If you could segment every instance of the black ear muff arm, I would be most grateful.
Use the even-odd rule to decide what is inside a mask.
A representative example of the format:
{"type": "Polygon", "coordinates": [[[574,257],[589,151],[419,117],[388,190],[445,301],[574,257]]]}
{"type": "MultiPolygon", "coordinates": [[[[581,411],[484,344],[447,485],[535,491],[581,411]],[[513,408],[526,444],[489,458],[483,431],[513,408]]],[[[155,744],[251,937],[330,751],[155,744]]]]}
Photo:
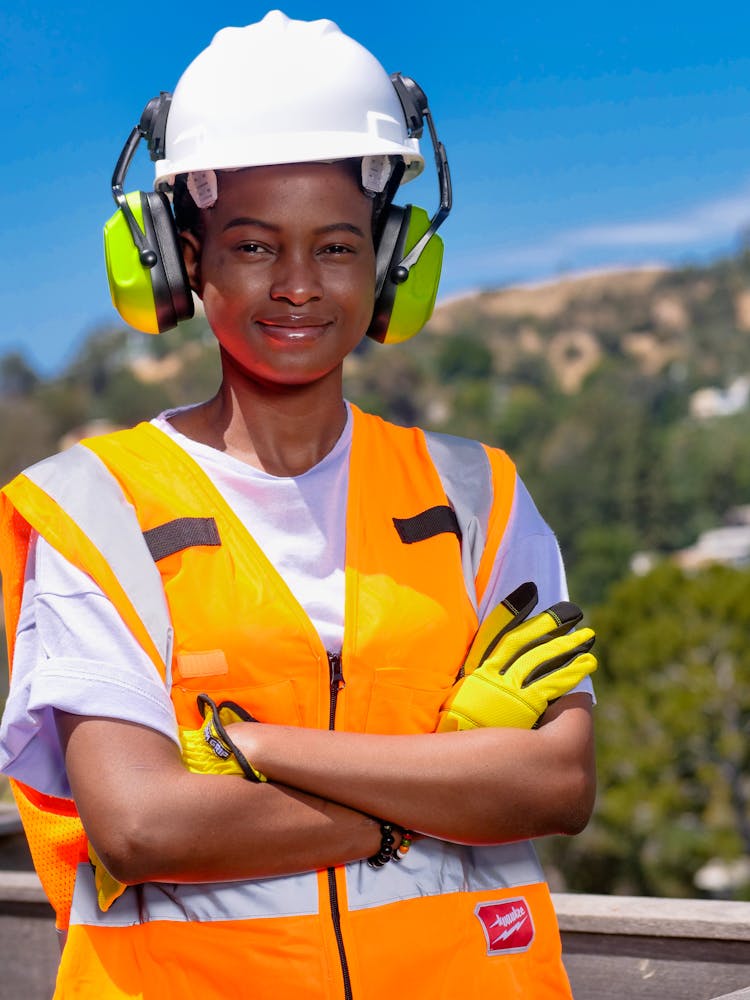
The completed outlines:
{"type": "Polygon", "coordinates": [[[410,137],[417,138],[422,137],[424,122],[427,124],[433,148],[440,189],[440,203],[438,209],[432,217],[427,230],[405,257],[391,270],[390,279],[396,284],[401,284],[407,280],[411,268],[417,261],[431,238],[437,231],[450,213],[452,206],[452,188],[447,155],[443,143],[439,141],[425,93],[414,80],[399,73],[394,73],[391,78],[394,87],[401,103],[410,137]]]}
{"type": "Polygon", "coordinates": [[[154,162],[164,158],[165,151],[166,125],[173,95],[169,92],[161,91],[159,96],[150,100],[143,111],[140,121],[139,126],[142,135],[147,141],[150,158],[154,162]]]}
{"type": "Polygon", "coordinates": [[[123,187],[125,175],[139,143],[143,136],[139,126],[135,126],[129,136],[117,162],[112,179],[112,191],[113,199],[125,218],[134,243],[139,252],[139,258],[142,265],[149,268],[153,268],[157,260],[156,252],[148,245],[145,235],[139,226],[125,196],[123,187]]]}
{"type": "Polygon", "coordinates": [[[140,262],[146,267],[153,268],[157,261],[157,254],[148,244],[146,236],[140,227],[125,197],[124,188],[125,177],[141,139],[146,139],[152,160],[163,158],[166,122],[171,101],[171,93],[163,92],[148,103],[142,114],[139,124],[133,128],[123,148],[116,164],[111,183],[113,199],[125,218],[134,243],[138,250],[140,262]]]}
{"type": "Polygon", "coordinates": [[[421,87],[411,78],[398,72],[391,75],[391,80],[402,107],[409,136],[413,138],[422,138],[424,114],[428,107],[427,97],[421,87]]]}
{"type": "Polygon", "coordinates": [[[445,148],[438,138],[429,109],[425,107],[424,118],[428,126],[433,146],[440,189],[440,204],[438,209],[432,217],[427,230],[405,257],[393,270],[391,276],[393,281],[398,284],[402,283],[407,279],[411,267],[416,263],[427,244],[440,227],[450,213],[452,206],[452,188],[449,168],[445,148]]]}

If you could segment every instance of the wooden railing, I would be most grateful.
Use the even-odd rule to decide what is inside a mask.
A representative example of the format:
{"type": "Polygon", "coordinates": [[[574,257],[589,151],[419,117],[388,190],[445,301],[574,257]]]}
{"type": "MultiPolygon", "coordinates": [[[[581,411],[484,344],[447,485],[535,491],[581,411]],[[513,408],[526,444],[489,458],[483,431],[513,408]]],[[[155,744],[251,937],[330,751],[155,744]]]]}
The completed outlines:
{"type": "MultiPolygon", "coordinates": [[[[565,894],[555,894],[554,899],[562,934],[564,955],[576,1000],[750,1000],[750,903],[565,894]]],[[[0,999],[22,996],[26,1000],[50,1000],[59,952],[50,909],[34,872],[0,871],[0,999]]]]}

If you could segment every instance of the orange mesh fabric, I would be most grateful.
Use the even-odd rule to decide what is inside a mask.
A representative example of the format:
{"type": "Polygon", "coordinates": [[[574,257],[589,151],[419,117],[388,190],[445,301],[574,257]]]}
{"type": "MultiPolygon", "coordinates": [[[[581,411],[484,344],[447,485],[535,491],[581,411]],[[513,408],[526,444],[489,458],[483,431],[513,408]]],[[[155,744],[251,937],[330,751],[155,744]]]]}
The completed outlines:
{"type": "Polygon", "coordinates": [[[11,785],[29,845],[34,865],[45,892],[56,914],[56,927],[63,930],[68,927],[77,864],[88,859],[87,842],[81,822],[71,801],[43,795],[21,783],[11,780],[11,785]]]}

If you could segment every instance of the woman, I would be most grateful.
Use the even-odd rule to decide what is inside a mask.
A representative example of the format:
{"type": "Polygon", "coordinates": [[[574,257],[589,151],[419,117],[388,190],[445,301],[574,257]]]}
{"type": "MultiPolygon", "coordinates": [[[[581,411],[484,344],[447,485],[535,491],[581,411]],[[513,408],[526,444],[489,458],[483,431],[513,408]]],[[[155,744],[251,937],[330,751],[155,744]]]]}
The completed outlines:
{"type": "MultiPolygon", "coordinates": [[[[304,997],[446,996],[569,997],[554,915],[529,837],[580,831],[592,808],[594,778],[589,681],[548,706],[502,691],[504,725],[485,725],[457,700],[463,661],[469,678],[489,639],[477,626],[522,628],[523,610],[502,598],[532,579],[542,608],[565,597],[558,547],[504,454],[471,442],[455,443],[382,423],[344,402],[341,367],[380,311],[379,262],[394,189],[422,165],[390,81],[371,56],[329,22],[296,23],[275,12],[256,25],[220,33],[184,74],[174,96],[156,182],[173,188],[181,252],[190,288],[201,298],[221,353],[222,383],[215,397],[120,434],[97,439],[28,471],[5,490],[4,577],[14,641],[12,687],[2,731],[2,768],[13,777],[40,874],[59,905],[58,926],[70,925],[57,983],[57,997],[304,997]],[[261,114],[235,86],[250,69],[257,80],[272,66],[277,80],[261,114]],[[340,102],[368,101],[367,125],[327,131],[319,119],[342,117],[340,102]],[[466,518],[459,493],[473,501],[485,490],[484,511],[466,518]],[[461,490],[479,468],[479,486],[461,490]]],[[[563,650],[572,669],[551,693],[560,695],[594,668],[575,638],[563,650]]],[[[531,620],[546,673],[572,620],[556,631],[531,620]]]]}

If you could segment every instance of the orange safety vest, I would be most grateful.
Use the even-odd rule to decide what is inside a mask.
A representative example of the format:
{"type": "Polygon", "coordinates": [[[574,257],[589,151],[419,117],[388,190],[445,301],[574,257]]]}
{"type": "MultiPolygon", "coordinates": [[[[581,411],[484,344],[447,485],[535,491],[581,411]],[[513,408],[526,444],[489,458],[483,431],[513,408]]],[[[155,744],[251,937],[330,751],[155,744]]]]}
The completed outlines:
{"type": "MultiPolygon", "coordinates": [[[[4,586],[9,637],[16,631],[29,533],[32,527],[101,586],[164,677],[180,726],[198,727],[197,693],[242,703],[259,721],[373,733],[428,733],[434,731],[439,710],[477,629],[476,613],[510,514],[516,471],[505,454],[473,442],[396,427],[355,409],[347,506],[345,628],[341,658],[327,654],[313,625],[262,551],[199,467],[172,439],[150,424],[87,441],[26,471],[3,490],[4,586]]],[[[116,998],[228,997],[378,1000],[383,997],[570,999],[554,910],[534,849],[528,841],[478,849],[427,838],[416,841],[404,862],[373,871],[363,862],[292,876],[212,884],[179,885],[154,883],[129,887],[105,914],[98,909],[86,840],[73,804],[13,783],[39,875],[58,913],[58,927],[69,926],[55,997],[116,998]]]]}

